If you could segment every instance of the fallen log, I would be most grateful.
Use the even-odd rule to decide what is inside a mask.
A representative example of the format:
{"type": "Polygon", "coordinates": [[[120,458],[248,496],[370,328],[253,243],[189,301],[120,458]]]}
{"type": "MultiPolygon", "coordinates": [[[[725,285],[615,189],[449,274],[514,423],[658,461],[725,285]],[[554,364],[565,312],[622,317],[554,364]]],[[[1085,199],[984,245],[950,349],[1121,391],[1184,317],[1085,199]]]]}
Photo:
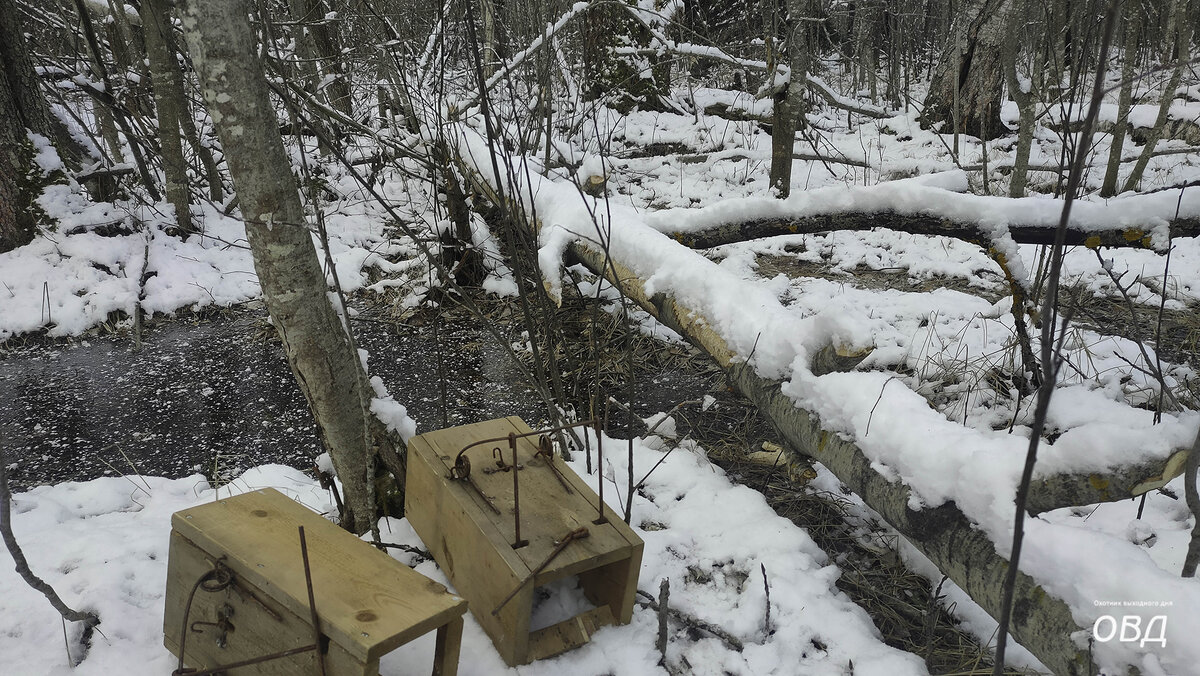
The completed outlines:
{"type": "MultiPolygon", "coordinates": [[[[702,315],[677,303],[670,293],[647,291],[646,284],[633,270],[607,256],[599,247],[580,239],[567,245],[566,255],[608,280],[626,296],[711,356],[725,371],[731,380],[766,416],[786,444],[820,462],[995,618],[1000,615],[1002,588],[1010,562],[998,553],[991,539],[951,501],[934,508],[914,509],[913,493],[905,483],[885,477],[854,442],[824,429],[818,416],[796,406],[794,401],[781,391],[780,382],[764,379],[742,361],[702,315]]],[[[1056,674],[1071,676],[1094,673],[1097,666],[1074,639],[1087,631],[1078,626],[1067,603],[1050,594],[1033,578],[1020,572],[1016,581],[1013,619],[1009,632],[1056,674]]],[[[1052,476],[1036,482],[1031,491],[1031,508],[1037,510],[1116,499],[1120,493],[1161,485],[1181,456],[1176,453],[1162,470],[1156,466],[1127,472],[1131,475],[1158,471],[1159,475],[1133,482],[1083,476],[1052,476]]],[[[479,193],[504,209],[510,218],[524,219],[524,211],[505,200],[465,162],[462,169],[479,193]]],[[[853,368],[857,357],[823,349],[817,354],[812,367],[815,373],[853,368]]],[[[520,225],[536,230],[539,224],[525,220],[520,225]]]]}
{"type": "MultiPolygon", "coordinates": [[[[676,159],[682,164],[701,164],[719,161],[732,161],[755,160],[769,161],[771,156],[764,154],[758,154],[748,151],[739,150],[731,152],[703,153],[679,155],[676,159]]],[[[864,168],[871,168],[867,162],[850,158],[843,158],[803,153],[792,153],[793,160],[833,163],[864,168]]]]}
{"type": "MultiPolygon", "coordinates": [[[[601,274],[632,300],[715,358],[738,388],[763,412],[781,438],[794,448],[817,459],[993,616],[998,618],[1002,588],[1009,561],[999,555],[989,538],[950,502],[933,509],[911,510],[909,487],[883,477],[855,444],[823,429],[818,419],[806,412],[780,391],[779,383],[760,378],[751,367],[735,362],[733,352],[698,314],[676,304],[672,297],[663,293],[647,294],[643,282],[630,270],[587,245],[576,242],[569,249],[573,256],[596,274],[601,274]]],[[[1020,572],[1014,595],[1014,612],[1010,633],[1057,675],[1080,676],[1093,673],[1090,657],[1072,643],[1071,635],[1079,630],[1066,603],[1048,594],[1034,579],[1020,572]]]]}
{"type": "MultiPolygon", "coordinates": [[[[819,188],[795,193],[785,201],[756,196],[723,200],[698,209],[668,209],[645,217],[653,227],[691,248],[708,248],[770,236],[884,228],[915,234],[951,237],[987,246],[1008,236],[1017,243],[1050,244],[1054,241],[1062,201],[1037,197],[1013,198],[966,194],[967,180],[964,172],[943,172],[869,186],[819,188]]],[[[1066,245],[1095,247],[1135,247],[1165,250],[1169,237],[1194,237],[1200,234],[1200,193],[1178,189],[1105,200],[1076,202],[1066,231],[1066,245]]]]}
{"type": "MultiPolygon", "coordinates": [[[[717,225],[694,232],[670,232],[671,237],[691,248],[704,249],[760,238],[797,234],[816,234],[837,231],[860,231],[882,228],[914,234],[950,237],[986,246],[992,241],[994,229],[974,223],[959,221],[933,215],[900,213],[895,211],[846,211],[791,218],[775,218],[717,225]]],[[[1068,228],[1065,244],[1069,246],[1153,248],[1150,227],[1132,227],[1090,231],[1078,227],[1068,228]]],[[[1015,243],[1052,245],[1055,235],[1054,228],[1038,224],[1019,224],[1008,224],[1008,231],[1015,243]]],[[[1170,221],[1171,237],[1200,237],[1200,218],[1184,217],[1170,221]]]]}

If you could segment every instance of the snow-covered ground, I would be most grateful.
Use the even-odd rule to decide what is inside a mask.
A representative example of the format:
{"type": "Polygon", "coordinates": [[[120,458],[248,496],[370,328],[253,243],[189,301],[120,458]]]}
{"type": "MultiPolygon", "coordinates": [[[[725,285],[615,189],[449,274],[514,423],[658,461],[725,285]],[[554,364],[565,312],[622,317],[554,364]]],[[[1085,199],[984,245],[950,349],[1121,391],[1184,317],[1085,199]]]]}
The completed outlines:
{"type": "MultiPolygon", "coordinates": [[[[560,281],[564,248],[583,237],[609,241],[613,255],[659,291],[693,308],[736,354],[821,418],[828,429],[854,439],[879,469],[912,488],[915,508],[953,502],[1007,554],[1012,523],[1012,500],[1024,455],[1031,404],[988,384],[995,372],[1012,366],[1012,319],[1001,272],[981,249],[963,242],[884,231],[780,237],[695,253],[662,234],[718,222],[853,207],[941,214],[995,228],[1012,221],[1055,223],[1060,202],[1042,197],[980,199],[959,192],[1003,191],[1003,174],[957,171],[946,138],[919,128],[913,113],[848,125],[844,114],[813,114],[821,142],[795,149],[872,165],[797,161],[789,201],[765,197],[770,138],[754,122],[656,112],[601,118],[599,129],[562,142],[557,150],[575,169],[546,169],[532,157],[519,194],[542,220],[540,263],[553,289],[560,281]],[[857,371],[815,376],[808,358],[829,343],[872,351],[857,371]],[[863,268],[945,288],[916,292],[855,283],[854,272],[863,268]],[[824,266],[824,276],[761,275],[763,257],[824,266]],[[583,198],[571,182],[607,174],[608,202],[583,198]],[[632,150],[648,144],[675,144],[691,157],[638,157],[632,150]],[[602,140],[628,151],[599,155],[602,140]]],[[[801,529],[775,515],[757,493],[733,485],[692,445],[672,453],[634,500],[634,522],[647,542],[641,588],[651,592],[668,577],[676,607],[728,630],[747,645],[737,653],[715,639],[674,631],[668,663],[692,673],[865,674],[925,673],[921,660],[886,647],[864,613],[832,587],[838,573],[801,529]],[[768,570],[775,635],[767,633],[761,564],[768,570]]],[[[88,202],[75,187],[48,191],[41,204],[61,225],[28,245],[0,256],[0,340],[44,329],[52,337],[76,336],[138,306],[155,315],[254,300],[259,292],[241,224],[209,205],[202,208],[206,233],[181,241],[162,232],[168,220],[155,209],[88,202]],[[117,221],[142,224],[134,234],[107,237],[94,230],[117,221]]],[[[160,639],[169,514],[218,496],[202,479],[126,478],[41,487],[15,497],[14,524],[32,565],[74,605],[99,612],[105,621],[78,673],[152,673],[173,668],[160,639]]],[[[1029,522],[1023,568],[1068,605],[1084,630],[1118,603],[1157,603],[1124,611],[1167,618],[1164,646],[1097,642],[1094,653],[1101,665],[1138,664],[1148,673],[1190,674],[1200,662],[1200,585],[1177,577],[1192,520],[1180,500],[1155,492],[1140,519],[1129,502],[1058,510],[1029,522]]],[[[1066,343],[1072,365],[1049,413],[1055,441],[1042,447],[1037,474],[1101,472],[1140,460],[1158,460],[1192,443],[1200,418],[1194,411],[1165,412],[1159,421],[1144,406],[1159,386],[1135,367],[1144,357],[1128,339],[1080,329],[1066,343]]],[[[347,177],[332,171],[340,200],[326,207],[332,254],[343,287],[399,294],[399,303],[418,303],[430,284],[414,242],[383,227],[385,217],[347,177]]],[[[44,601],[6,570],[0,571],[0,666],[14,675],[67,672],[60,623],[44,601]]],[[[1169,274],[1167,308],[1188,311],[1200,296],[1200,252],[1194,239],[1175,240],[1169,272],[1162,250],[1105,250],[1105,265],[1083,247],[1068,253],[1065,274],[1072,283],[1102,295],[1114,294],[1103,265],[1150,279],[1169,274]]],[[[521,669],[520,673],[658,674],[654,613],[639,609],[631,626],[604,629],[582,650],[521,669]]],[[[1152,231],[1175,212],[1200,216],[1196,188],[1078,203],[1075,218],[1085,226],[1139,223],[1152,231]]],[[[324,513],[330,501],[312,479],[272,465],[250,471],[218,494],[271,485],[324,513]]],[[[394,177],[384,189],[413,221],[435,231],[446,226],[418,185],[394,177]]],[[[477,625],[467,625],[461,674],[503,673],[504,667],[477,625]]],[[[1200,178],[1194,155],[1170,155],[1151,160],[1145,188],[1200,178]]],[[[959,164],[1011,165],[1012,139],[964,139],[959,164]]],[[[433,646],[427,638],[384,660],[384,674],[424,670],[433,646]]],[[[1033,277],[1038,252],[1000,237],[1016,275],[1033,277]]],[[[485,142],[465,125],[456,142],[492,181],[485,142]]],[[[951,588],[960,616],[986,641],[995,627],[951,588]]],[[[768,105],[700,90],[697,108],[722,100],[763,115],[768,105]]],[[[1057,160],[1060,139],[1042,129],[1033,162],[1057,160]]],[[[636,465],[649,468],[660,457],[659,439],[638,441],[636,465]]],[[[1164,364],[1169,385],[1183,387],[1196,375],[1184,364],[1164,364]]],[[[420,544],[403,520],[381,526],[392,541],[420,544]]],[[[1136,284],[1137,301],[1157,306],[1155,284],[1136,284]]],[[[508,293],[513,284],[497,266],[487,288],[508,293]]],[[[607,476],[621,486],[626,469],[615,458],[607,476]]],[[[914,552],[904,551],[916,569],[938,577],[914,552]]],[[[1106,158],[1108,138],[1101,134],[1094,155],[1106,158]]],[[[480,222],[476,241],[496,250],[480,222]]],[[[445,583],[432,562],[416,568],[445,583]]],[[[1087,181],[1094,187],[1103,169],[1093,167],[1087,181]]]]}
{"type": "MultiPolygon", "coordinates": [[[[710,635],[689,636],[687,629],[673,624],[667,659],[681,674],[787,674],[892,676],[927,673],[919,657],[886,646],[865,612],[834,587],[839,571],[801,528],[774,513],[760,493],[733,483],[705,458],[703,449],[686,442],[671,452],[660,438],[650,437],[635,444],[635,472],[639,477],[670,453],[634,498],[632,523],[646,544],[638,587],[656,596],[661,579],[670,580],[672,607],[726,630],[745,645],[740,653],[710,635]],[[770,586],[770,631],[766,625],[767,607],[763,568],[770,586]]],[[[14,497],[14,529],[32,568],[59,591],[70,605],[100,614],[102,623],[83,662],[71,670],[58,615],[6,565],[0,575],[0,658],[6,674],[168,674],[175,661],[161,643],[170,515],[178,510],[261,487],[273,487],[320,512],[333,511],[331,496],[314,479],[290,468],[274,465],[252,469],[221,489],[212,489],[200,475],[176,480],[137,476],[44,486],[14,497]]],[[[630,625],[604,628],[583,649],[516,669],[507,669],[482,630],[468,615],[459,674],[660,674],[656,612],[638,606],[630,625]]],[[[432,662],[433,638],[431,634],[388,655],[381,665],[384,674],[423,674],[432,662]]],[[[615,511],[623,509],[619,492],[627,477],[624,453],[605,458],[606,495],[615,511]]],[[[425,548],[406,520],[384,519],[379,526],[384,540],[425,548]]],[[[449,583],[433,561],[423,561],[414,569],[444,584],[449,583]]],[[[562,613],[551,598],[537,613],[562,613]]],[[[585,476],[583,454],[577,454],[573,469],[585,476]]],[[[391,549],[402,562],[415,557],[391,549]]],[[[595,489],[599,474],[585,477],[595,489]]]]}
{"type": "MultiPolygon", "coordinates": [[[[903,481],[913,492],[913,507],[934,507],[951,501],[989,536],[1002,556],[1009,555],[1013,524],[1012,503],[1026,451],[1032,402],[1002,388],[979,393],[988,372],[1012,363],[1011,298],[993,302],[962,292],[911,293],[814,278],[759,277],[753,268],[753,246],[731,247],[719,265],[658,231],[684,229],[690,224],[775,217],[814,208],[897,209],[948,216],[995,230],[994,246],[1008,254],[1009,266],[1018,279],[1031,279],[1036,266],[1030,248],[1018,248],[1002,230],[1006,223],[1057,223],[1061,200],[970,197],[912,180],[869,189],[842,187],[798,193],[783,201],[762,197],[733,198],[707,183],[697,189],[708,196],[708,207],[644,212],[639,200],[593,203],[569,181],[530,173],[505,179],[507,192],[524,196],[525,210],[540,219],[540,264],[552,290],[558,289],[563,254],[571,243],[605,244],[610,255],[646,283],[646,295],[667,294],[717,335],[735,358],[752,364],[761,377],[783,379],[782,391],[802,407],[817,414],[825,428],[853,439],[884,475],[903,481]],[[856,351],[871,350],[873,355],[854,372],[814,375],[809,368],[813,354],[830,343],[856,351]],[[930,374],[944,392],[963,392],[938,411],[921,392],[930,374]],[[886,367],[917,374],[889,387],[897,375],[886,367]]],[[[1186,638],[1200,629],[1200,585],[1178,576],[1184,550],[1175,548],[1151,558],[1146,540],[1080,528],[1066,520],[1035,519],[1028,522],[1022,569],[1069,606],[1078,625],[1087,628],[1110,611],[1111,601],[1159,603],[1136,608],[1144,627],[1156,614],[1166,615],[1164,646],[1111,641],[1095,644],[1096,662],[1114,670],[1127,663],[1184,674],[1200,661],[1200,647],[1186,638]]],[[[1135,366],[1146,357],[1128,340],[1077,329],[1064,345],[1072,362],[1050,409],[1048,426],[1058,437],[1042,447],[1034,479],[1061,473],[1088,476],[1142,461],[1164,462],[1173,452],[1192,446],[1200,416],[1189,411],[1154,413],[1141,407],[1159,386],[1135,366]]],[[[889,233],[837,233],[791,243],[832,250],[850,262],[891,259],[898,268],[974,280],[981,270],[996,271],[980,250],[938,248],[935,239],[897,255],[898,237],[889,233]]],[[[1122,227],[1131,220],[1153,230],[1175,214],[1194,218],[1200,211],[1193,190],[1183,189],[1099,204],[1080,203],[1077,214],[1083,227],[1122,227]]],[[[661,196],[674,186],[688,208],[706,200],[686,197],[684,164],[674,185],[667,183],[670,166],[663,175],[650,171],[639,176],[639,189],[661,196]]],[[[657,117],[638,128],[643,141],[689,143],[701,123],[660,136],[657,117]]],[[[1067,274],[1085,287],[1103,287],[1101,267],[1072,259],[1067,274]]],[[[464,127],[458,140],[463,156],[486,157],[486,144],[476,131],[464,127]]],[[[1169,364],[1164,367],[1167,387],[1174,388],[1195,377],[1190,367],[1169,364]]],[[[1196,288],[1195,266],[1170,267],[1179,288],[1196,288]]],[[[1132,267],[1121,251],[1105,251],[1118,274],[1132,267]]],[[[1154,253],[1156,263],[1133,274],[1164,275],[1165,256],[1154,253]]],[[[1194,241],[1174,242],[1182,259],[1194,260],[1194,241]]],[[[486,163],[476,168],[490,182],[499,181],[486,163]]],[[[636,116],[621,120],[628,138],[636,116]]]]}

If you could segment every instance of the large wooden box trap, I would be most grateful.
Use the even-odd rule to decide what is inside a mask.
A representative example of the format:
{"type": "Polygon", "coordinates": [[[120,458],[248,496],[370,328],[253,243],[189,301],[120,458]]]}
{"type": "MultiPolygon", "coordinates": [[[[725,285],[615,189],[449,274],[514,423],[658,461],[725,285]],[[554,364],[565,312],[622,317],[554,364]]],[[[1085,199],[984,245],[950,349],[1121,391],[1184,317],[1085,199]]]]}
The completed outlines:
{"type": "Polygon", "coordinates": [[[491,639],[507,664],[514,666],[560,653],[588,642],[601,625],[629,623],[632,615],[643,548],[642,540],[607,505],[601,508],[599,498],[575,472],[554,457],[548,439],[540,438],[519,418],[512,417],[422,434],[409,441],[406,507],[408,519],[491,639]],[[529,632],[535,588],[575,575],[581,588],[595,608],[541,630],[529,632]]]}
{"type": "Polygon", "coordinates": [[[275,490],[263,489],[178,512],[172,518],[164,624],[165,644],[177,657],[184,649],[183,662],[193,669],[232,674],[311,674],[376,676],[381,655],[430,631],[437,630],[433,674],[451,676],[456,673],[466,601],[448,593],[445,587],[419,574],[275,490]],[[272,655],[276,658],[241,667],[231,666],[272,655]],[[299,526],[303,527],[306,552],[302,550],[299,526]],[[323,665],[315,663],[319,651],[323,665]]]}

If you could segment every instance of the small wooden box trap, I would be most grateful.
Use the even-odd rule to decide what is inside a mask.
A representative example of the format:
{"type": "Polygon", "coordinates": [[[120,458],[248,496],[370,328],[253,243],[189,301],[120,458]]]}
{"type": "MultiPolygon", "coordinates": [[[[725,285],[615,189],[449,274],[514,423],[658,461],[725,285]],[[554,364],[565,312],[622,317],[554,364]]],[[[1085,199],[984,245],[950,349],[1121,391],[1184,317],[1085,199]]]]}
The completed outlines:
{"type": "Polygon", "coordinates": [[[538,437],[520,418],[510,417],[423,434],[409,441],[406,510],[408,519],[459,592],[468,600],[472,612],[508,665],[513,666],[552,656],[585,644],[600,626],[630,622],[644,543],[568,466],[556,460],[547,437],[538,437]],[[530,632],[535,587],[577,575],[581,589],[595,608],[541,630],[530,632]]]}
{"type": "Polygon", "coordinates": [[[437,630],[433,674],[447,676],[456,674],[466,601],[448,593],[445,587],[419,574],[275,490],[262,489],[173,514],[164,621],[165,645],[190,668],[178,673],[277,674],[281,676],[299,674],[376,676],[382,655],[430,631],[437,630]]]}

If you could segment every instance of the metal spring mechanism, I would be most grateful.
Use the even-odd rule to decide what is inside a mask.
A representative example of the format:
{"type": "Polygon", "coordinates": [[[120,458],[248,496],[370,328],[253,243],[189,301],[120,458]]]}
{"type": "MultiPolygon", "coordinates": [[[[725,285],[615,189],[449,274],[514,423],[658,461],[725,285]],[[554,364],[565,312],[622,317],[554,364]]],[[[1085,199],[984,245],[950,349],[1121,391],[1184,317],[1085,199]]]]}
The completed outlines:
{"type": "MultiPolygon", "coordinates": [[[[472,465],[466,454],[469,449],[506,441],[511,452],[511,464],[506,465],[499,446],[493,447],[493,457],[496,461],[497,469],[484,469],[485,473],[500,471],[511,471],[513,476],[514,520],[514,538],[512,546],[515,550],[529,544],[521,538],[519,478],[521,468],[517,452],[517,439],[541,435],[535,456],[544,456],[548,466],[568,493],[573,493],[568,483],[554,463],[552,447],[548,434],[578,427],[593,427],[597,438],[597,453],[599,464],[602,469],[601,433],[601,420],[594,419],[518,434],[513,432],[506,436],[480,440],[464,446],[456,455],[449,475],[450,479],[465,482],[479,495],[493,512],[500,514],[499,510],[492,501],[471,478],[472,465]]],[[[603,492],[603,476],[600,477],[597,508],[598,518],[592,523],[601,524],[608,522],[604,513],[603,492]]]]}

